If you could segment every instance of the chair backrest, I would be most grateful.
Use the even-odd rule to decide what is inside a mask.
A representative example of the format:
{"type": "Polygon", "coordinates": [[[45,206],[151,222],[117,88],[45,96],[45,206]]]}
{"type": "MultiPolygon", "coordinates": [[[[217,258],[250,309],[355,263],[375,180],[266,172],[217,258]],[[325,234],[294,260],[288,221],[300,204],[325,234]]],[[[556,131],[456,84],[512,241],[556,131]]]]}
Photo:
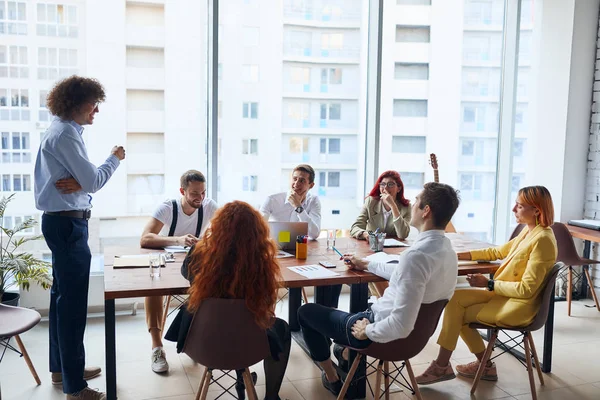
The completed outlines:
{"type": "Polygon", "coordinates": [[[563,262],[567,265],[579,265],[580,258],[578,253],[572,236],[567,227],[563,224],[559,222],[555,222],[551,227],[554,233],[558,250],[557,261],[563,262]]]}
{"type": "Polygon", "coordinates": [[[440,300],[433,303],[421,305],[414,328],[408,337],[387,343],[373,343],[366,349],[358,350],[362,353],[375,358],[387,361],[400,361],[409,359],[415,356],[421,352],[436,329],[442,312],[449,300],[440,300]]]}
{"type": "Polygon", "coordinates": [[[511,240],[518,236],[521,232],[525,226],[525,224],[518,224],[513,231],[509,239],[510,240],[511,240]]]}
{"type": "Polygon", "coordinates": [[[202,301],[194,316],[182,351],[195,361],[209,368],[227,370],[234,370],[246,368],[264,359],[269,354],[269,347],[266,332],[255,323],[253,314],[248,310],[243,299],[224,299],[210,298],[202,301]]]}
{"type": "Polygon", "coordinates": [[[521,330],[534,331],[539,329],[544,326],[548,317],[549,308],[551,297],[555,295],[554,290],[555,281],[560,270],[566,266],[561,262],[557,262],[553,267],[547,278],[541,293],[541,300],[542,302],[539,310],[531,324],[521,330]]]}
{"type": "Polygon", "coordinates": [[[37,311],[21,307],[8,306],[0,303],[0,337],[11,337],[27,331],[39,323],[41,316],[37,311]]]}

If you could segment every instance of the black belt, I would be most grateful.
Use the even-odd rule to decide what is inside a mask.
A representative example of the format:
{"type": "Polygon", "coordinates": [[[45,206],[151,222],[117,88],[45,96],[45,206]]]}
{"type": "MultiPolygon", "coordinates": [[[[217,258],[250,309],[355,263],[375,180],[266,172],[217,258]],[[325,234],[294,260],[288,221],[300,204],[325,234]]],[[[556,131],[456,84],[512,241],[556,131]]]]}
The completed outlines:
{"type": "Polygon", "coordinates": [[[73,210],[69,211],[49,212],[44,212],[45,214],[53,216],[58,216],[76,218],[88,220],[91,218],[91,210],[73,210]]]}

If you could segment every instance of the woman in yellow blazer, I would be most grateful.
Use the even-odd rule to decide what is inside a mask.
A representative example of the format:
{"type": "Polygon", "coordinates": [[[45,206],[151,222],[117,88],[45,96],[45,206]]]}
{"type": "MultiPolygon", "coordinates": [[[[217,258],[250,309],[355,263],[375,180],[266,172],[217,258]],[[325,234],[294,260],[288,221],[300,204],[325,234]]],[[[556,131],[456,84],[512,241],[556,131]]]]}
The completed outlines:
{"type": "MultiPolygon", "coordinates": [[[[517,222],[527,225],[518,236],[502,246],[480,250],[458,253],[458,260],[480,260],[485,261],[504,260],[492,281],[481,274],[468,275],[467,280],[472,287],[484,288],[488,290],[475,290],[469,289],[457,290],[445,309],[442,330],[438,339],[440,347],[437,359],[433,361],[424,373],[417,378],[418,384],[429,384],[455,378],[455,374],[449,361],[452,353],[455,349],[459,335],[478,359],[466,365],[457,365],[456,369],[459,375],[471,378],[475,376],[485,349],[485,345],[477,330],[469,328],[468,324],[474,322],[507,327],[526,326],[532,322],[541,304],[541,293],[543,285],[556,260],[557,254],[557,247],[553,232],[550,227],[554,219],[553,203],[549,191],[543,186],[524,187],[519,191],[513,211],[517,222]]],[[[488,361],[482,379],[494,381],[498,379],[494,362],[488,361]]]]}
{"type": "Polygon", "coordinates": [[[372,190],[367,197],[361,212],[357,219],[351,228],[351,236],[358,239],[366,239],[368,236],[368,231],[375,231],[378,227],[380,232],[384,232],[389,236],[395,236],[400,239],[404,239],[408,236],[410,229],[409,225],[411,212],[410,202],[404,196],[404,187],[399,173],[395,171],[386,171],[380,175],[372,190]]]}

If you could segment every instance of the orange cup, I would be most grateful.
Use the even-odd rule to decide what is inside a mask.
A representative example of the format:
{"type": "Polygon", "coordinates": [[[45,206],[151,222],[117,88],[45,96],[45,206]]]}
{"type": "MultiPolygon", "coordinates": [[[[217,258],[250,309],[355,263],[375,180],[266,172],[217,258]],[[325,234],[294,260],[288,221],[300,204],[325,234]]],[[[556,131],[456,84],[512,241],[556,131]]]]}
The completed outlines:
{"type": "Polygon", "coordinates": [[[306,243],[297,243],[296,241],[296,258],[299,259],[303,259],[303,260],[307,258],[307,251],[308,251],[306,243]]]}

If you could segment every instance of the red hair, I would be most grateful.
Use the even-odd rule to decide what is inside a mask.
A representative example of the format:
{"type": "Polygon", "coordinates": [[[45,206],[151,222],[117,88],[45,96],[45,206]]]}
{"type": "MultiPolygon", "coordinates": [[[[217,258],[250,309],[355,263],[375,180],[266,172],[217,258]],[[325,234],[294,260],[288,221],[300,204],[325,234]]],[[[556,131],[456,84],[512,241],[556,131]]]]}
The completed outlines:
{"type": "Polygon", "coordinates": [[[551,195],[547,188],[543,186],[530,186],[521,188],[518,193],[518,198],[520,198],[522,203],[528,205],[537,209],[540,213],[538,223],[544,227],[551,226],[554,222],[554,209],[551,195]]]}
{"type": "Polygon", "coordinates": [[[368,196],[371,196],[379,201],[381,193],[379,185],[384,178],[392,178],[396,183],[399,189],[396,196],[396,200],[406,207],[411,203],[404,196],[404,186],[400,174],[396,171],[390,170],[384,172],[380,175],[371,191],[368,196]]]}
{"type": "Polygon", "coordinates": [[[253,313],[256,323],[265,329],[271,326],[275,317],[274,308],[277,299],[276,292],[279,287],[280,267],[276,260],[277,247],[269,236],[269,228],[262,215],[247,203],[240,201],[235,201],[227,204],[216,212],[202,240],[198,242],[194,248],[189,265],[189,274],[194,277],[193,283],[189,290],[189,310],[194,312],[205,298],[221,298],[244,299],[249,310],[253,313]]]}

